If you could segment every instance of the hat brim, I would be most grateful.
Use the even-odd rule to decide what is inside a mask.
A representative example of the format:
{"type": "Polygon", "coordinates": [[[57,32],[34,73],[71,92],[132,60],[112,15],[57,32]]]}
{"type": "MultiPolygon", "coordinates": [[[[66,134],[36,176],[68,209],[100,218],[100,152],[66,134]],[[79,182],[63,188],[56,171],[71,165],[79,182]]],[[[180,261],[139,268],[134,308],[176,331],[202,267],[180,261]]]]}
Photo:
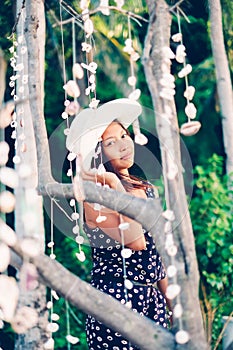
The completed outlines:
{"type": "Polygon", "coordinates": [[[125,98],[112,100],[95,109],[88,108],[83,110],[76,116],[71,125],[69,133],[67,137],[66,144],[67,149],[71,152],[82,155],[83,164],[86,169],[90,168],[92,158],[93,158],[97,144],[107,127],[116,119],[127,129],[138,117],[142,111],[141,105],[136,101],[125,98]]]}

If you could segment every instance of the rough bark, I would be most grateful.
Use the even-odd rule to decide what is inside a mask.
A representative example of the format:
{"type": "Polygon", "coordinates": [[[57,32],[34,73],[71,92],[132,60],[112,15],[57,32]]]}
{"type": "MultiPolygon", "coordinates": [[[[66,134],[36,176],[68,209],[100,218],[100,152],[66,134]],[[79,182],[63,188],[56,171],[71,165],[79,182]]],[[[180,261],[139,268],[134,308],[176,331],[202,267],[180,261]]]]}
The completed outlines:
{"type": "Polygon", "coordinates": [[[222,15],[221,6],[220,0],[209,0],[210,28],[210,34],[213,56],[215,64],[216,75],[217,81],[217,88],[222,119],[223,136],[224,142],[225,152],[227,157],[226,162],[226,166],[227,174],[232,174],[233,178],[233,137],[232,139],[233,131],[233,95],[230,71],[227,58],[224,42],[222,19],[222,15]]]}
{"type": "Polygon", "coordinates": [[[155,114],[157,128],[161,150],[162,160],[165,176],[165,188],[167,195],[167,206],[175,213],[175,219],[173,227],[176,244],[179,249],[176,257],[176,264],[178,268],[178,282],[181,287],[181,303],[184,310],[182,318],[182,328],[189,332],[191,339],[186,345],[181,346],[190,350],[199,349],[207,349],[207,345],[204,333],[204,329],[198,297],[199,277],[194,240],[183,180],[182,168],[180,152],[180,141],[176,110],[174,101],[166,101],[172,112],[172,117],[169,124],[163,116],[165,112],[164,106],[165,102],[159,95],[160,87],[159,82],[162,76],[161,68],[163,59],[162,54],[162,47],[169,46],[171,18],[167,4],[164,0],[153,1],[149,0],[147,1],[150,19],[147,36],[145,41],[143,61],[146,78],[152,97],[155,114]],[[174,180],[170,180],[166,178],[166,174],[168,167],[168,159],[170,155],[175,160],[178,172],[174,180]]]}
{"type": "MultiPolygon", "coordinates": [[[[67,300],[73,305],[85,312],[92,315],[105,324],[119,332],[133,343],[144,350],[171,349],[175,348],[174,336],[167,330],[148,319],[134,312],[126,307],[110,296],[96,289],[70,272],[61,264],[45,255],[40,255],[30,261],[37,267],[38,272],[43,283],[57,292],[61,296],[67,300]]],[[[22,257],[22,252],[18,244],[13,247],[13,250],[22,257]]],[[[34,349],[32,346],[30,349],[34,349]]]]}
{"type": "MultiPolygon", "coordinates": [[[[44,252],[45,242],[45,237],[43,211],[43,201],[41,196],[35,194],[32,202],[32,195],[30,196],[31,201],[29,204],[25,195],[27,191],[36,190],[38,179],[36,147],[32,119],[34,117],[30,110],[29,101],[25,101],[23,105],[16,108],[18,126],[17,131],[18,136],[25,134],[25,140],[18,139],[17,154],[21,157],[21,162],[15,167],[19,169],[21,164],[28,165],[31,171],[30,177],[24,178],[19,177],[19,185],[15,191],[16,200],[15,217],[15,228],[17,236],[20,240],[26,237],[36,239],[42,253],[44,252]],[[32,213],[34,218],[34,223],[25,223],[24,217],[28,212],[32,213]],[[22,107],[24,114],[17,113],[22,107]],[[26,150],[21,150],[24,144],[26,145],[26,150]],[[23,117],[24,127],[20,121],[23,117]]],[[[43,284],[39,284],[37,288],[32,291],[26,291],[19,277],[19,282],[20,295],[18,307],[29,306],[35,309],[39,317],[38,326],[28,330],[27,334],[22,334],[16,335],[15,346],[15,350],[20,350],[43,349],[43,345],[48,337],[46,330],[46,326],[48,322],[48,313],[46,307],[46,288],[43,284]]],[[[44,6],[42,1],[36,1],[36,8],[29,8],[29,0],[22,12],[17,27],[17,32],[20,37],[24,31],[24,19],[26,16],[26,36],[32,30],[31,26],[31,18],[38,18],[39,24],[38,28],[35,30],[33,40],[37,40],[40,45],[34,54],[36,60],[35,64],[40,67],[40,79],[41,99],[37,98],[37,103],[40,104],[40,108],[43,109],[43,105],[44,67],[45,24],[44,6]]],[[[28,75],[28,58],[26,54],[22,55],[19,54],[21,61],[24,65],[24,74],[28,75]]],[[[17,95],[22,99],[29,95],[28,85],[24,85],[24,91],[20,92],[17,85],[17,95]]],[[[19,0],[17,4],[17,14],[20,10],[23,2],[19,0]]],[[[30,43],[27,44],[29,54],[30,52],[30,43]]],[[[18,80],[19,85],[21,80],[18,80]]],[[[20,270],[19,275],[21,278],[20,270]]]]}

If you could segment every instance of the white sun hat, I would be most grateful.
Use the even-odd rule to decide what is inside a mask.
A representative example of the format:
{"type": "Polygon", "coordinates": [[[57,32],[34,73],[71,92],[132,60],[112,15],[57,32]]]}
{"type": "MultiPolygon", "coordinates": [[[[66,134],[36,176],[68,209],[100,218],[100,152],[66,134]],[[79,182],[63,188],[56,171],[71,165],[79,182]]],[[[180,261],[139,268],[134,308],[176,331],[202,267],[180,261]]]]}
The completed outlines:
{"type": "Polygon", "coordinates": [[[108,126],[116,119],[126,128],[127,128],[138,118],[142,111],[142,107],[137,101],[124,98],[114,100],[110,101],[95,109],[89,108],[83,110],[76,116],[71,125],[69,133],[66,140],[66,146],[69,151],[77,154],[81,154],[84,168],[89,170],[91,165],[91,161],[95,153],[95,149],[102,135],[108,126]]]}

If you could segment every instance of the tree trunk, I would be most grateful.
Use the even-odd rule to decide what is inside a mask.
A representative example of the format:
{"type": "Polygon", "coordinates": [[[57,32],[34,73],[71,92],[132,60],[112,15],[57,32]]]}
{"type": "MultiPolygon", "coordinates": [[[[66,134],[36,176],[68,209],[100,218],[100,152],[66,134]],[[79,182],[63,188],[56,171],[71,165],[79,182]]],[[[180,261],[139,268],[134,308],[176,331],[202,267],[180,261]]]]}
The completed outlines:
{"type": "Polygon", "coordinates": [[[210,20],[210,34],[213,56],[215,64],[216,72],[217,84],[217,88],[222,118],[222,123],[224,143],[225,150],[227,158],[226,161],[226,166],[227,174],[232,174],[232,179],[233,177],[233,108],[233,95],[230,71],[226,54],[224,42],[221,5],[220,0],[209,0],[210,20]]]}
{"type": "MultiPolygon", "coordinates": [[[[30,167],[31,175],[25,178],[19,177],[20,182],[18,187],[15,191],[16,198],[15,225],[16,232],[19,239],[27,238],[31,238],[35,239],[42,253],[44,252],[45,240],[45,236],[43,214],[43,206],[42,197],[37,194],[36,190],[38,178],[36,147],[32,121],[32,115],[28,101],[27,101],[16,109],[18,126],[17,129],[17,153],[20,157],[22,161],[15,167],[20,171],[21,164],[30,167]],[[25,222],[27,216],[30,218],[25,222]]],[[[22,281],[24,280],[19,271],[20,280],[19,278],[20,297],[18,307],[26,305],[35,309],[38,315],[39,319],[38,325],[27,331],[27,333],[17,335],[15,345],[15,350],[22,350],[43,349],[43,345],[47,338],[46,327],[48,320],[48,313],[46,307],[46,286],[39,284],[37,288],[31,291],[27,291],[22,281]]],[[[40,68],[40,80],[41,98],[36,100],[42,109],[43,107],[44,55],[45,33],[45,21],[43,1],[33,1],[34,7],[31,1],[26,1],[26,7],[22,10],[17,29],[18,38],[25,33],[27,36],[31,29],[30,25],[32,21],[37,19],[39,24],[37,29],[34,33],[34,40],[38,40],[38,50],[34,53],[36,58],[35,64],[40,68]],[[27,28],[25,31],[25,16],[27,28]]],[[[22,79],[18,79],[17,94],[20,99],[30,96],[27,84],[23,85],[22,79]],[[24,87],[23,93],[18,89],[24,87]]],[[[26,52],[23,56],[20,52],[21,47],[27,44],[24,42],[18,46],[18,54],[19,58],[24,65],[23,75],[28,75],[28,64],[29,60],[26,52]]],[[[17,13],[21,10],[22,0],[19,0],[17,6],[18,8],[17,13]]],[[[27,47],[30,55],[30,43],[27,47]]]]}
{"type": "MultiPolygon", "coordinates": [[[[147,81],[152,97],[156,120],[157,129],[159,138],[164,172],[165,191],[167,199],[167,207],[173,211],[175,215],[175,219],[173,229],[178,253],[175,258],[178,271],[178,283],[181,287],[181,292],[180,297],[183,310],[183,315],[179,322],[179,327],[189,332],[190,340],[182,349],[194,350],[207,349],[207,343],[205,337],[202,317],[199,302],[199,275],[193,233],[183,180],[182,167],[180,149],[180,141],[176,110],[174,100],[171,101],[163,99],[159,96],[160,88],[160,80],[162,77],[162,61],[163,63],[162,50],[163,47],[170,47],[170,34],[171,18],[167,4],[164,0],[159,0],[155,1],[149,0],[147,1],[150,19],[147,36],[145,41],[143,62],[147,81]],[[170,179],[166,177],[169,166],[170,159],[175,162],[178,172],[174,179],[170,179]],[[165,116],[166,114],[165,106],[171,110],[170,124],[165,116]]],[[[175,320],[175,328],[178,327],[178,320],[175,320]]]]}

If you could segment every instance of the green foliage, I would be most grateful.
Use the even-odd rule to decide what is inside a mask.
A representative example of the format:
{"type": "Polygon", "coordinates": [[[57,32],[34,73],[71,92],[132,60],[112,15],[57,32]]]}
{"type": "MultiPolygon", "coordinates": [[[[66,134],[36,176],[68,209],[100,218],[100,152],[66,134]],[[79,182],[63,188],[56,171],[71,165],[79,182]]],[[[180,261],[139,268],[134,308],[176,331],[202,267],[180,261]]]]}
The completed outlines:
{"type": "Polygon", "coordinates": [[[229,181],[227,176],[223,174],[223,158],[214,154],[207,162],[204,166],[196,166],[195,171],[195,193],[191,203],[190,209],[195,237],[196,245],[202,288],[202,293],[201,297],[205,307],[211,309],[216,316],[213,325],[212,341],[214,342],[219,334],[222,327],[221,320],[221,316],[230,314],[232,310],[232,300],[233,292],[232,288],[233,280],[233,243],[232,239],[233,225],[232,215],[233,211],[232,196],[232,191],[228,190],[229,181]]]}

